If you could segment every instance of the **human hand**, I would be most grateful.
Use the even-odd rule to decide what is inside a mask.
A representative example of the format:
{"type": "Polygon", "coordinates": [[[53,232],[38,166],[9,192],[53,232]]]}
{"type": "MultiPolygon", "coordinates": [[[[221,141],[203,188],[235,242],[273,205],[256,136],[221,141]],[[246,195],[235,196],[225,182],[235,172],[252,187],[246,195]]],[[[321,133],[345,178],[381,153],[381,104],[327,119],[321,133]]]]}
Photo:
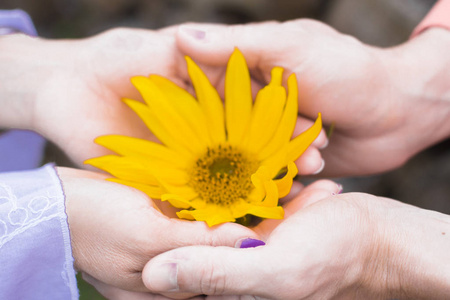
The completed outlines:
{"type": "Polygon", "coordinates": [[[450,45],[450,32],[440,29],[432,29],[399,47],[387,49],[380,49],[366,45],[351,37],[340,33],[320,22],[309,20],[299,20],[283,23],[270,22],[235,26],[192,24],[181,26],[177,33],[177,44],[180,49],[199,63],[203,69],[209,69],[208,76],[219,85],[223,80],[225,64],[234,47],[238,47],[246,58],[252,74],[262,84],[267,83],[270,68],[280,66],[286,69],[285,75],[296,72],[299,84],[299,109],[301,115],[314,119],[318,111],[322,112],[323,124],[334,127],[329,146],[322,153],[326,163],[324,175],[337,176],[372,174],[393,169],[401,165],[416,153],[450,136],[450,88],[448,84],[450,77],[450,57],[447,52],[450,45]]]}
{"type": "MultiPolygon", "coordinates": [[[[239,239],[257,236],[252,230],[233,223],[224,224],[211,229],[203,222],[194,222],[166,217],[164,207],[161,213],[155,203],[144,194],[132,188],[104,180],[104,175],[87,171],[58,167],[57,171],[62,182],[66,199],[66,208],[71,237],[71,241],[75,268],[84,273],[104,291],[114,294],[122,290],[129,290],[139,292],[149,292],[142,283],[141,272],[148,260],[160,253],[179,247],[188,245],[205,244],[215,246],[221,245],[234,246],[239,239]]],[[[150,295],[142,295],[144,300],[150,295]]],[[[119,297],[111,297],[115,299],[124,299],[119,297]]]]}
{"type": "Polygon", "coordinates": [[[54,142],[67,153],[72,160],[79,165],[86,159],[107,154],[105,148],[95,144],[93,140],[99,136],[109,134],[120,134],[153,140],[153,136],[134,112],[120,100],[124,97],[142,99],[130,81],[130,76],[141,75],[158,74],[169,78],[181,86],[185,85],[177,70],[178,66],[186,66],[183,57],[176,54],[174,38],[169,29],[158,31],[131,29],[113,29],[87,39],[71,40],[48,40],[17,35],[7,36],[2,39],[0,46],[3,55],[0,59],[2,70],[0,90],[3,99],[8,100],[2,107],[14,106],[11,110],[0,112],[3,126],[35,130],[54,142]]]}
{"type": "Polygon", "coordinates": [[[309,188],[307,195],[302,193],[285,208],[292,214],[270,233],[264,246],[245,249],[218,247],[193,246],[173,250],[155,257],[144,268],[143,279],[147,287],[154,292],[168,292],[175,296],[180,292],[212,295],[208,299],[236,299],[389,299],[395,298],[420,299],[447,299],[450,292],[450,267],[446,262],[450,261],[449,247],[450,217],[439,213],[424,210],[389,199],[357,193],[328,196],[333,188],[322,183],[320,189],[309,188]]]}

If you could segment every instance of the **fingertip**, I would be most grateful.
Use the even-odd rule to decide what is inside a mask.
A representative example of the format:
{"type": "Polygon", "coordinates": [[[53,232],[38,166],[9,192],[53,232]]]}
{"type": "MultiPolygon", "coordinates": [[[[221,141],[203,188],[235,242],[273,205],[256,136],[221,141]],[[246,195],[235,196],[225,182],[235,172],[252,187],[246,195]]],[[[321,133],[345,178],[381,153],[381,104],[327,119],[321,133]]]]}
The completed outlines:
{"type": "Polygon", "coordinates": [[[222,26],[211,24],[188,23],[179,26],[175,36],[177,45],[181,52],[192,58],[197,62],[215,66],[225,65],[234,49],[234,45],[226,41],[227,36],[226,31],[227,27],[222,25],[222,26]]]}
{"type": "Polygon", "coordinates": [[[320,151],[314,147],[309,147],[300,157],[296,162],[297,167],[300,175],[314,175],[319,174],[323,170],[325,166],[325,162],[321,155],[320,151]]]}

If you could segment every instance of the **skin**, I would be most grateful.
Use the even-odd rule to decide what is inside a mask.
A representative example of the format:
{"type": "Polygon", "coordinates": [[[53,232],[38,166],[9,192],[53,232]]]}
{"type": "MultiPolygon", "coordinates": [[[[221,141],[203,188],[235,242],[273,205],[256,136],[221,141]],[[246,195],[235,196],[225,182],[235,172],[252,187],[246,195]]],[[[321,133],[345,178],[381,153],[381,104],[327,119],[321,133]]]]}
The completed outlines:
{"type": "MultiPolygon", "coordinates": [[[[84,167],[83,161],[88,158],[108,154],[107,150],[92,142],[96,137],[107,134],[119,134],[152,140],[156,139],[137,116],[120,99],[124,97],[142,100],[129,80],[131,76],[157,74],[165,76],[184,88],[191,89],[183,56],[175,47],[174,27],[156,31],[117,28],[86,39],[72,40],[49,40],[16,34],[0,37],[0,46],[0,128],[14,128],[34,130],[55,143],[79,166],[84,167]]],[[[234,246],[237,240],[246,237],[257,237],[256,233],[244,227],[234,224],[226,224],[209,229],[203,222],[189,222],[169,218],[174,216],[174,209],[151,199],[134,189],[105,181],[105,175],[73,169],[57,168],[64,190],[76,269],[84,273],[91,283],[111,299],[123,299],[129,290],[137,292],[128,294],[130,298],[154,299],[142,283],[141,272],[146,262],[159,253],[181,246],[201,244],[234,246]]],[[[312,156],[318,167],[307,172],[315,172],[321,166],[321,156],[312,156]]],[[[313,146],[317,148],[324,144],[326,140],[323,133],[313,146]]],[[[296,130],[301,131],[311,124],[305,120],[296,130]]]]}
{"type": "MultiPolygon", "coordinates": [[[[217,247],[186,247],[167,252],[151,260],[144,269],[143,278],[147,287],[155,292],[211,294],[211,299],[221,298],[232,299],[447,299],[450,292],[450,269],[445,262],[450,261],[448,233],[450,229],[450,216],[425,210],[388,199],[365,194],[352,193],[331,197],[306,199],[301,195],[288,204],[295,207],[292,214],[267,235],[265,246],[246,250],[217,247]]],[[[327,163],[323,174],[337,176],[372,174],[386,171],[400,166],[416,153],[450,136],[450,57],[447,50],[450,45],[450,32],[440,29],[431,29],[398,47],[381,49],[365,45],[353,38],[341,34],[321,23],[307,20],[300,20],[286,23],[264,23],[236,26],[188,24],[177,31],[177,42],[182,51],[204,64],[210,75],[220,83],[226,58],[236,45],[247,58],[253,74],[263,84],[268,80],[266,71],[276,64],[294,73],[301,79],[299,105],[301,114],[312,118],[320,110],[325,124],[335,123],[335,130],[323,155],[327,163]]]]}
{"type": "Polygon", "coordinates": [[[309,189],[307,193],[301,194],[286,206],[289,216],[274,228],[263,226],[260,233],[267,236],[266,246],[247,249],[235,249],[227,247],[192,246],[178,249],[164,253],[151,260],[144,269],[143,278],[147,287],[154,292],[168,292],[175,297],[179,292],[212,295],[206,299],[438,299],[447,299],[450,292],[450,268],[445,262],[450,260],[449,247],[450,217],[436,212],[428,211],[393,200],[360,193],[351,193],[326,197],[321,190],[309,189]]]}
{"type": "MultiPolygon", "coordinates": [[[[175,27],[157,31],[118,28],[107,31],[91,38],[75,40],[49,40],[27,37],[20,34],[2,37],[0,41],[0,65],[3,71],[0,75],[0,92],[2,96],[2,109],[0,113],[0,127],[30,129],[38,132],[55,143],[73,160],[76,165],[83,166],[83,161],[89,158],[106,154],[107,150],[92,142],[96,137],[108,134],[119,134],[152,140],[156,139],[132,110],[127,107],[120,99],[127,98],[142,100],[139,94],[130,81],[131,76],[158,74],[166,77],[182,87],[192,91],[183,55],[176,48],[174,35],[175,27]]],[[[319,169],[321,164],[321,157],[316,155],[309,159],[315,161],[316,169],[306,169],[310,175],[319,169]]],[[[304,119],[298,123],[297,131],[302,132],[312,123],[304,119]]],[[[323,132],[312,146],[316,148],[323,146],[326,140],[323,132]]]]}
{"type": "Polygon", "coordinates": [[[142,292],[148,291],[142,283],[141,274],[143,267],[148,260],[161,253],[178,247],[195,244],[234,246],[239,239],[249,236],[256,237],[255,233],[249,229],[234,223],[228,223],[211,229],[203,222],[193,222],[166,217],[172,211],[160,210],[155,203],[143,193],[132,188],[104,180],[106,176],[98,173],[68,168],[56,168],[64,189],[66,200],[66,209],[71,236],[72,251],[75,261],[75,268],[85,274],[95,286],[99,285],[99,290],[111,295],[115,295],[104,287],[114,287],[114,291],[127,290],[142,292]]]}
{"type": "Polygon", "coordinates": [[[344,35],[320,22],[302,19],[283,23],[270,22],[231,26],[204,24],[187,24],[180,27],[176,34],[178,47],[187,55],[199,62],[219,88],[223,91],[224,66],[234,47],[238,47],[246,58],[253,76],[262,84],[268,83],[270,69],[275,66],[285,67],[285,77],[294,72],[299,80],[299,113],[313,120],[320,110],[325,126],[335,125],[328,148],[321,152],[327,164],[322,174],[326,176],[348,176],[374,174],[397,168],[418,152],[450,136],[450,58],[448,51],[450,44],[450,31],[438,28],[429,29],[417,37],[397,47],[382,49],[363,44],[353,37],[344,35]]]}

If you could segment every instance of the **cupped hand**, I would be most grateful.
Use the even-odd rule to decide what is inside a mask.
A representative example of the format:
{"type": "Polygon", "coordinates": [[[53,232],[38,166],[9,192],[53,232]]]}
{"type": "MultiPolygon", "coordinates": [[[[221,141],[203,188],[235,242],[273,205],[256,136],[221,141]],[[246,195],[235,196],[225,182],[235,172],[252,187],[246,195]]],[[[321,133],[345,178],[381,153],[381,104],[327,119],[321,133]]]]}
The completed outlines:
{"type": "Polygon", "coordinates": [[[192,246],[176,249],[155,257],[144,268],[143,279],[147,287],[154,292],[171,292],[166,295],[177,296],[177,293],[191,293],[211,295],[208,299],[388,299],[396,298],[415,299],[446,299],[450,290],[450,268],[442,263],[450,259],[448,249],[450,241],[446,236],[450,230],[450,216],[424,210],[389,199],[358,193],[330,195],[337,190],[330,182],[324,181],[306,188],[286,206],[287,218],[279,224],[264,226],[262,222],[259,233],[268,233],[266,245],[254,248],[240,249],[225,247],[192,246]]]}
{"type": "Polygon", "coordinates": [[[366,45],[354,38],[340,33],[325,24],[310,20],[298,20],[282,23],[271,22],[232,26],[200,24],[187,24],[180,27],[177,33],[177,46],[185,53],[208,69],[209,75],[217,85],[221,85],[225,64],[234,47],[238,47],[247,59],[252,75],[262,83],[268,83],[271,68],[278,65],[286,69],[285,76],[296,72],[299,83],[299,113],[313,120],[318,112],[322,112],[323,123],[333,129],[329,145],[322,153],[326,163],[323,175],[338,176],[373,174],[393,169],[401,165],[416,153],[444,138],[450,133],[448,118],[450,111],[448,85],[441,84],[450,78],[450,73],[438,67],[450,63],[450,58],[446,52],[450,43],[450,34],[440,29],[430,30],[400,47],[388,49],[381,49],[366,45]]]}
{"type": "Polygon", "coordinates": [[[65,168],[57,168],[58,173],[62,182],[66,199],[66,209],[68,217],[75,268],[102,283],[103,288],[113,286],[117,290],[130,290],[138,292],[147,292],[141,278],[141,273],[144,266],[150,259],[159,254],[172,249],[188,245],[234,246],[237,241],[243,238],[257,236],[252,230],[234,223],[230,223],[210,228],[203,222],[193,222],[167,217],[168,212],[162,207],[162,213],[155,203],[144,194],[132,188],[104,180],[104,175],[87,171],[65,168]]]}
{"type": "Polygon", "coordinates": [[[130,82],[131,76],[157,74],[167,77],[181,86],[186,86],[177,68],[185,67],[183,56],[177,54],[174,38],[170,28],[159,31],[117,28],[89,38],[68,40],[56,40],[34,39],[20,36],[8,38],[9,46],[17,48],[19,52],[28,49],[27,53],[19,54],[20,58],[16,62],[16,68],[24,69],[21,82],[22,88],[29,90],[24,98],[28,100],[22,108],[23,111],[32,110],[32,115],[26,127],[37,131],[58,145],[79,166],[86,159],[106,154],[106,150],[92,142],[96,137],[109,134],[119,134],[153,140],[154,137],[135,113],[120,100],[124,98],[141,99],[137,91],[130,82]]]}

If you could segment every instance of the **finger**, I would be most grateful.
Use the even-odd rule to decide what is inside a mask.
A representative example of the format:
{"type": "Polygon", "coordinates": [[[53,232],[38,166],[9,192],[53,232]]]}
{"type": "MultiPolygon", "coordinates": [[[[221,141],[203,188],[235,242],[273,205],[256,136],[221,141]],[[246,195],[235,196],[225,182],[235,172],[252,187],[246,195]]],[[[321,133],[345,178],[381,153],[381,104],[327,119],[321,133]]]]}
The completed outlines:
{"type": "Polygon", "coordinates": [[[329,180],[319,180],[305,187],[302,186],[299,193],[292,199],[283,203],[283,207],[285,212],[284,219],[280,220],[272,219],[267,219],[257,225],[254,229],[258,234],[262,240],[267,240],[269,237],[272,231],[292,215],[298,211],[321,200],[341,192],[342,190],[342,185],[341,185],[329,180]]]}
{"type": "Polygon", "coordinates": [[[334,182],[330,180],[319,180],[303,188],[300,194],[294,199],[284,206],[285,212],[285,219],[299,210],[306,207],[318,202],[333,195],[340,194],[343,190],[342,185],[334,182]]]}
{"type": "Polygon", "coordinates": [[[226,223],[210,227],[205,222],[197,221],[189,221],[177,219],[168,219],[168,223],[164,226],[164,231],[160,233],[160,242],[159,246],[162,252],[178,247],[194,245],[225,246],[234,247],[237,241],[246,238],[253,238],[258,239],[258,235],[251,229],[235,223],[226,223]]]}
{"type": "MultiPolygon", "coordinates": [[[[227,247],[215,247],[193,246],[174,250],[160,255],[151,260],[145,267],[143,271],[143,279],[144,283],[150,291],[161,293],[174,293],[187,292],[196,294],[215,295],[221,295],[254,294],[253,287],[259,287],[264,285],[267,270],[261,259],[264,255],[264,248],[267,246],[247,249],[238,249],[227,247]]],[[[260,293],[264,290],[262,286],[260,293]]]]}
{"type": "MultiPolygon", "coordinates": [[[[293,135],[294,137],[305,131],[309,128],[315,123],[311,120],[306,118],[300,117],[297,120],[293,135]]],[[[323,149],[327,147],[328,143],[328,139],[325,130],[322,129],[319,135],[314,141],[311,145],[319,149],[323,149]]],[[[300,108],[300,112],[301,110],[301,106],[300,108]]]]}
{"type": "Polygon", "coordinates": [[[320,173],[324,169],[325,165],[325,161],[322,157],[320,151],[316,148],[310,146],[295,162],[298,170],[298,174],[303,175],[315,175],[320,173]]]}
{"type": "Polygon", "coordinates": [[[113,300],[169,300],[169,298],[159,295],[149,293],[139,292],[133,292],[121,289],[117,287],[104,283],[85,273],[83,273],[82,276],[83,279],[90,284],[95,287],[98,292],[108,299],[113,300]]]}
{"type": "Polygon", "coordinates": [[[283,205],[294,199],[301,191],[303,189],[304,185],[299,182],[294,180],[292,186],[288,195],[284,197],[279,200],[279,204],[283,205]]]}

